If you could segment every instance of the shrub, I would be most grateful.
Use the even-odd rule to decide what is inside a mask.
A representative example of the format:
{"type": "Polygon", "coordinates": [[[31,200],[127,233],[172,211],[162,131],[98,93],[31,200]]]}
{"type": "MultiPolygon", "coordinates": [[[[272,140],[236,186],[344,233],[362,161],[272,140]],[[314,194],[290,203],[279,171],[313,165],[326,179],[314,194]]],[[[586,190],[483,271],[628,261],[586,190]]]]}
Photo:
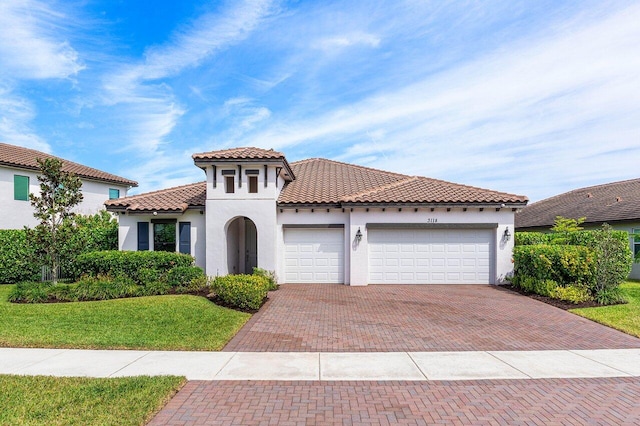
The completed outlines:
{"type": "Polygon", "coordinates": [[[40,269],[35,263],[29,260],[33,257],[33,250],[26,244],[26,234],[24,230],[0,230],[0,284],[10,284],[25,281],[31,281],[40,279],[40,269]]]}
{"type": "Polygon", "coordinates": [[[270,291],[279,289],[278,288],[277,276],[275,272],[276,271],[269,271],[262,268],[254,267],[253,270],[253,275],[264,277],[269,280],[269,289],[270,291]]]}
{"type": "Polygon", "coordinates": [[[161,274],[157,270],[149,268],[142,268],[138,270],[135,278],[138,283],[142,285],[147,285],[161,280],[161,274]]]}
{"type": "Polygon", "coordinates": [[[583,287],[570,285],[565,287],[557,286],[550,292],[549,296],[553,298],[561,300],[570,302],[575,304],[582,303],[587,301],[592,300],[592,298],[587,287],[583,287]]]}
{"type": "Polygon", "coordinates": [[[195,266],[180,266],[169,270],[166,275],[165,280],[167,284],[171,287],[182,287],[189,286],[190,282],[194,279],[201,277],[205,275],[203,270],[199,267],[195,266]]]}
{"type": "Polygon", "coordinates": [[[593,248],[596,254],[596,266],[595,285],[593,291],[594,295],[603,294],[607,294],[608,291],[616,288],[628,277],[632,267],[633,259],[633,255],[630,249],[626,234],[622,231],[613,231],[609,224],[604,224],[601,230],[594,231],[594,243],[593,248]],[[623,239],[620,234],[625,237],[623,239]]]}
{"type": "Polygon", "coordinates": [[[86,274],[90,276],[96,276],[100,274],[106,275],[117,276],[123,275],[131,277],[139,282],[138,272],[143,269],[152,269],[162,274],[175,267],[188,266],[193,265],[194,259],[189,255],[171,252],[139,251],[102,251],[82,254],[76,258],[75,265],[75,276],[86,274]]]}
{"type": "Polygon", "coordinates": [[[21,282],[16,284],[9,294],[8,299],[11,302],[34,303],[42,303],[47,301],[49,297],[48,292],[52,285],[51,283],[35,282],[21,282]]]}
{"type": "Polygon", "coordinates": [[[229,275],[225,276],[220,276],[215,278],[212,284],[213,291],[216,295],[224,304],[241,309],[255,310],[259,309],[267,295],[270,287],[271,286],[268,279],[264,277],[256,275],[229,275]]]}
{"type": "Polygon", "coordinates": [[[612,288],[602,289],[597,292],[594,297],[597,303],[604,305],[618,304],[623,303],[627,303],[628,301],[619,287],[612,288]]]}
{"type": "Polygon", "coordinates": [[[538,232],[516,232],[514,239],[514,246],[528,245],[549,244],[549,234],[538,232]]]}
{"type": "Polygon", "coordinates": [[[595,274],[595,257],[592,250],[586,247],[563,245],[525,245],[515,247],[513,252],[514,262],[514,277],[516,283],[525,277],[531,277],[538,280],[551,280],[557,282],[561,287],[574,284],[587,285],[593,282],[595,274]]]}

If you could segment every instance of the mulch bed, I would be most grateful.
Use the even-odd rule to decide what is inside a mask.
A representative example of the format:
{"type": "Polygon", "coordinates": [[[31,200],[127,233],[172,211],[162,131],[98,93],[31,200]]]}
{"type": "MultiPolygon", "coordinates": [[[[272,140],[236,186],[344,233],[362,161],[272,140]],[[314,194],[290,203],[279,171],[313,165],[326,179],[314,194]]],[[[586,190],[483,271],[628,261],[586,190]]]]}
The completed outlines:
{"type": "Polygon", "coordinates": [[[510,284],[506,284],[497,286],[497,288],[518,293],[561,309],[566,310],[581,308],[598,307],[604,306],[592,301],[584,302],[575,304],[573,303],[551,298],[546,296],[539,295],[534,293],[527,292],[521,289],[510,284]]]}

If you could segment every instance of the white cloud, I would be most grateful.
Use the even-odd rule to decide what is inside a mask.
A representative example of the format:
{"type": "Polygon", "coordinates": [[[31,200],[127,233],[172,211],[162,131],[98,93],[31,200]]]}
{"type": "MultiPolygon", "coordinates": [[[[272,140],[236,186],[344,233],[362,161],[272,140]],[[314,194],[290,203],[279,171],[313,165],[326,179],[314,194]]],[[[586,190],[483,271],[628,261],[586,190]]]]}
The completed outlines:
{"type": "Polygon", "coordinates": [[[31,104],[23,98],[16,96],[5,86],[0,85],[0,141],[15,145],[27,147],[47,152],[51,152],[51,146],[34,132],[29,123],[33,120],[35,113],[31,104]]]}
{"type": "Polygon", "coordinates": [[[85,67],[79,59],[78,52],[65,40],[61,36],[64,23],[71,18],[41,2],[33,0],[5,0],[0,3],[0,75],[17,79],[34,79],[65,78],[75,75],[85,67]]]}
{"type": "Polygon", "coordinates": [[[357,45],[361,45],[376,48],[380,43],[380,38],[376,35],[360,32],[355,32],[323,38],[315,43],[316,47],[326,51],[331,51],[357,45]]]}

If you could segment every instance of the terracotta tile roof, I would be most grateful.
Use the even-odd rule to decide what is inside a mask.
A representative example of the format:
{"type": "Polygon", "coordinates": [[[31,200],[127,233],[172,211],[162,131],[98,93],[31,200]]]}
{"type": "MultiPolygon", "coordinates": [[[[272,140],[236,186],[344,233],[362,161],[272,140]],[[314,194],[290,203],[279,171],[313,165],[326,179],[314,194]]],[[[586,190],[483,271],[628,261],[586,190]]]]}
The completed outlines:
{"type": "Polygon", "coordinates": [[[67,160],[39,151],[8,144],[0,143],[0,165],[4,165],[23,169],[34,170],[40,170],[35,159],[57,158],[63,162],[63,170],[69,172],[73,173],[80,177],[95,180],[119,184],[128,186],[137,187],[138,183],[134,181],[112,174],[67,160]]]}
{"type": "Polygon", "coordinates": [[[287,184],[281,193],[278,201],[279,205],[302,204],[371,204],[398,203],[402,204],[473,203],[508,203],[525,204],[528,199],[524,196],[509,194],[422,177],[410,176],[323,159],[310,159],[291,164],[297,179],[287,184]]]}
{"type": "Polygon", "coordinates": [[[108,200],[104,203],[108,211],[114,211],[125,210],[129,212],[136,212],[140,213],[157,211],[160,212],[176,212],[181,213],[189,208],[204,207],[206,198],[206,181],[146,193],[112,200],[108,200]]]}
{"type": "Polygon", "coordinates": [[[242,147],[240,148],[236,148],[200,153],[193,154],[192,157],[195,160],[233,159],[286,159],[283,153],[276,151],[272,149],[268,150],[254,147],[242,147]]]}
{"type": "Polygon", "coordinates": [[[586,216],[586,223],[595,224],[606,222],[633,221],[640,221],[640,179],[633,179],[577,189],[531,204],[515,215],[515,225],[517,229],[542,227],[547,228],[553,226],[556,215],[575,219],[586,216]]]}

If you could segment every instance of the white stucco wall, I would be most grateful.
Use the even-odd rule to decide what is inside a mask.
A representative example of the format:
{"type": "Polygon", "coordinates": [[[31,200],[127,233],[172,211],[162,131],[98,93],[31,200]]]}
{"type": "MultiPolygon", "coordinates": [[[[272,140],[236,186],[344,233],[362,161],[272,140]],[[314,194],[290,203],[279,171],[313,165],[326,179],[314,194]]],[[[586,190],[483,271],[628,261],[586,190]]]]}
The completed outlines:
{"type": "MultiPolygon", "coordinates": [[[[191,255],[194,256],[196,265],[204,269],[206,266],[206,236],[205,215],[195,210],[187,210],[184,214],[178,215],[164,215],[160,216],[146,215],[119,215],[119,250],[137,251],[137,222],[149,222],[149,234],[150,250],[153,250],[153,227],[150,221],[155,218],[170,219],[175,219],[179,222],[191,222],[191,255]]],[[[178,241],[178,226],[176,226],[176,241],[178,241]]],[[[180,250],[177,242],[176,251],[180,250]]]]}
{"type": "MultiPolygon", "coordinates": [[[[0,166],[0,229],[21,229],[25,226],[31,227],[36,226],[38,222],[33,216],[33,209],[29,201],[14,200],[14,175],[29,176],[29,193],[39,194],[40,190],[36,172],[0,166]]],[[[76,207],[74,211],[81,214],[93,214],[104,209],[104,203],[109,197],[109,188],[119,189],[121,198],[126,196],[128,187],[119,185],[83,179],[82,191],[84,199],[81,204],[76,207]]]]}

